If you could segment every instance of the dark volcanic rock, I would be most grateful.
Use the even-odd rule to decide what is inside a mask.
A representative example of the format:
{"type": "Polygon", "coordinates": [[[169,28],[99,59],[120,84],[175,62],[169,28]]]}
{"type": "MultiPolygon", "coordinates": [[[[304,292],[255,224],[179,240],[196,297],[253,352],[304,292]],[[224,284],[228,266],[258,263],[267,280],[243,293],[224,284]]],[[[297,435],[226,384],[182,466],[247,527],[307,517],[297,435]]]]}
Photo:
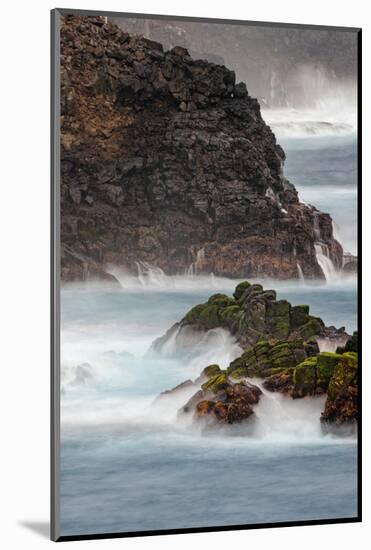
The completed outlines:
{"type": "Polygon", "coordinates": [[[72,254],[65,255],[62,265],[62,280],[83,279],[89,270],[105,272],[106,265],[113,264],[132,272],[136,272],[138,261],[154,264],[168,273],[179,273],[192,266],[193,271],[242,277],[262,274],[279,278],[294,278],[298,276],[298,262],[307,278],[324,277],[315,256],[314,241],[321,241],[337,267],[341,267],[342,248],[333,238],[331,218],[299,202],[295,188],[283,176],[284,153],[271,130],[262,119],[258,102],[248,95],[245,84],[236,84],[234,72],[221,65],[192,59],[184,48],[177,47],[165,53],[159,43],[124,33],[101,18],[65,16],[61,29],[61,242],[87,262],[76,262],[72,254]]]}
{"type": "Polygon", "coordinates": [[[179,412],[184,414],[193,413],[195,420],[203,418],[219,424],[232,424],[239,423],[247,419],[254,413],[253,408],[259,401],[262,392],[258,387],[245,381],[235,382],[231,380],[226,371],[222,371],[217,365],[212,365],[204,369],[203,374],[207,378],[200,388],[182,408],[179,412]]]}
{"type": "Polygon", "coordinates": [[[325,431],[329,431],[335,426],[346,426],[351,427],[356,424],[358,417],[358,354],[354,352],[347,352],[341,355],[329,384],[328,389],[328,395],[324,411],[321,417],[322,425],[325,431]]]}
{"type": "MultiPolygon", "coordinates": [[[[327,328],[319,317],[312,316],[309,312],[309,306],[305,305],[292,306],[287,300],[276,300],[276,292],[272,290],[266,290],[259,284],[254,284],[244,281],[237,286],[233,298],[223,294],[213,294],[206,303],[196,305],[188,312],[180,322],[176,324],[164,335],[153,342],[152,349],[159,353],[163,346],[176,335],[175,343],[177,348],[182,345],[183,335],[185,343],[190,330],[193,335],[217,328],[223,328],[229,331],[237,340],[241,347],[250,348],[256,344],[261,347],[261,354],[272,347],[270,342],[264,342],[268,340],[273,340],[275,344],[280,340],[284,342],[281,349],[277,350],[277,361],[279,357],[279,351],[284,354],[289,347],[289,352],[294,354],[297,359],[295,363],[319,351],[317,343],[311,338],[315,336],[327,335],[327,328]],[[287,339],[291,341],[288,345],[287,339]]],[[[277,367],[277,362],[273,357],[275,350],[270,350],[273,359],[272,367],[277,367]]],[[[341,330],[341,336],[347,335],[341,330]]],[[[333,327],[331,334],[337,330],[333,327]]]]}

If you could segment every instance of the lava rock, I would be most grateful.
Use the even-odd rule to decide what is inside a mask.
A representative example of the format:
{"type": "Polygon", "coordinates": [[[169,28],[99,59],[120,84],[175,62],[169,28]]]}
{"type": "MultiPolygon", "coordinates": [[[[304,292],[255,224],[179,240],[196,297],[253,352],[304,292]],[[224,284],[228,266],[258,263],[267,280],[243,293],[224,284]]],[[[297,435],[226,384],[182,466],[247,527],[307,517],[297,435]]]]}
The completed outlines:
{"type": "MultiPolygon", "coordinates": [[[[248,94],[245,83],[235,84],[235,73],[226,67],[203,60],[193,60],[185,48],[178,46],[167,52],[157,43],[139,36],[127,34],[101,17],[71,16],[62,17],[61,32],[61,241],[75,254],[81,254],[89,265],[104,273],[107,263],[123,268],[128,272],[137,273],[137,262],[154,264],[168,274],[182,273],[192,265],[195,271],[240,278],[261,275],[284,279],[298,278],[298,263],[306,278],[324,278],[317,261],[314,243],[320,238],[336,268],[342,266],[342,247],[333,238],[331,217],[299,202],[296,190],[283,175],[284,153],[270,128],[263,120],[258,102],[248,94]],[[153,246],[139,246],[146,236],[151,236],[153,246]]],[[[61,272],[62,280],[83,280],[86,276],[85,264],[66,254],[61,272]]],[[[277,318],[277,333],[283,337],[287,329],[287,318],[277,318]]]]}

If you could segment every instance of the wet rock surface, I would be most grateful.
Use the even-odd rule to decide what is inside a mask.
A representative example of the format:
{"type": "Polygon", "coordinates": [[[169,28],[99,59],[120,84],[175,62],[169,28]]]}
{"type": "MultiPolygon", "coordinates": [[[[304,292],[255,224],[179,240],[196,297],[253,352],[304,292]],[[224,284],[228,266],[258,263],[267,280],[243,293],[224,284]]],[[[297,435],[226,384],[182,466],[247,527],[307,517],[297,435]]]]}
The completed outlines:
{"type": "Polygon", "coordinates": [[[92,277],[105,278],[111,264],[136,274],[138,262],[154,264],[169,274],[182,273],[191,267],[193,273],[205,272],[235,277],[265,275],[278,278],[298,278],[298,263],[306,278],[323,278],[323,273],[317,262],[314,244],[320,238],[336,267],[341,268],[342,248],[333,238],[331,217],[299,202],[296,190],[283,175],[284,153],[271,130],[262,119],[258,102],[248,94],[245,84],[236,82],[234,72],[221,65],[192,59],[185,48],[175,47],[166,53],[159,43],[125,33],[98,17],[65,16],[61,23],[61,237],[65,250],[62,256],[62,280],[82,280],[92,277]]]}
{"type": "MultiPolygon", "coordinates": [[[[262,391],[250,381],[256,378],[262,379],[263,388],[270,392],[278,392],[294,399],[327,395],[325,407],[320,420],[325,431],[331,431],[334,427],[356,425],[358,415],[358,332],[349,337],[342,326],[339,330],[339,339],[346,339],[345,345],[337,347],[336,352],[320,352],[317,340],[322,335],[335,337],[337,329],[333,327],[326,327],[321,319],[310,316],[308,305],[293,306],[285,300],[277,301],[275,291],[263,289],[262,285],[251,285],[247,280],[236,286],[233,298],[223,294],[212,295],[206,303],[196,306],[178,323],[153,344],[153,351],[160,353],[168,338],[181,333],[183,327],[202,332],[222,327],[234,334],[244,351],[223,370],[216,363],[205,367],[194,384],[199,388],[180,411],[187,414],[192,410],[196,418],[211,417],[220,422],[230,424],[244,420],[253,414],[253,406],[259,401],[262,391]],[[279,338],[283,326],[285,326],[285,338],[279,338]]],[[[188,380],[185,385],[193,385],[188,380]]]]}
{"type": "Polygon", "coordinates": [[[206,367],[202,373],[206,379],[202,386],[180,410],[178,414],[192,414],[196,420],[205,419],[210,422],[220,424],[234,424],[244,421],[254,414],[253,408],[259,401],[262,391],[256,386],[246,381],[236,382],[231,380],[226,371],[221,370],[217,364],[210,367],[206,367]]]}
{"type": "MultiPolygon", "coordinates": [[[[289,346],[292,352],[303,359],[312,354],[319,351],[317,344],[313,341],[313,337],[328,336],[328,330],[320,318],[310,314],[308,305],[299,305],[293,306],[286,300],[278,300],[274,290],[265,290],[261,284],[254,284],[244,281],[236,287],[233,297],[222,294],[213,294],[206,303],[196,305],[162,337],[156,340],[152,346],[159,351],[174,334],[174,332],[193,330],[203,332],[220,327],[229,331],[243,348],[250,348],[259,342],[260,350],[255,350],[262,355],[271,347],[269,342],[264,343],[260,341],[270,339],[275,343],[280,340],[284,341],[291,340],[289,346]],[[295,350],[295,340],[299,347],[295,350]],[[309,349],[314,346],[312,351],[309,349]]],[[[343,338],[346,334],[342,328],[339,332],[335,327],[331,327],[331,335],[335,338],[336,332],[343,338]]],[[[278,356],[277,360],[269,363],[270,368],[277,366],[278,356]]],[[[274,350],[269,351],[273,354],[274,350]]]]}

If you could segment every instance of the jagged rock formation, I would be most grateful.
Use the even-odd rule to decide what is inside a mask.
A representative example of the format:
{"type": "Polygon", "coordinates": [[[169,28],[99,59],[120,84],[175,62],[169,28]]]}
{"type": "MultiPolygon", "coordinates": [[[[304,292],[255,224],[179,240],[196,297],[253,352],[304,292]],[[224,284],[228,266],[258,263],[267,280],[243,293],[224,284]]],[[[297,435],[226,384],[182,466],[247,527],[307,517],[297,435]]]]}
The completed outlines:
{"type": "Polygon", "coordinates": [[[205,380],[201,387],[181,409],[178,414],[184,414],[193,413],[197,419],[202,419],[211,423],[228,424],[233,424],[242,422],[252,416],[254,412],[253,408],[259,401],[262,391],[256,386],[246,381],[234,382],[228,376],[227,372],[220,369],[219,365],[210,365],[202,371],[201,377],[205,380]]]}
{"type": "Polygon", "coordinates": [[[262,119],[258,102],[248,95],[245,84],[235,82],[235,74],[226,67],[192,59],[184,48],[176,47],[166,53],[160,44],[122,32],[115,26],[98,17],[65,16],[61,30],[61,197],[62,280],[79,280],[91,277],[105,277],[108,264],[118,266],[130,272],[137,272],[137,263],[154,264],[169,274],[182,273],[191,266],[194,273],[205,272],[235,277],[264,275],[279,278],[298,278],[299,267],[306,278],[322,278],[324,273],[317,262],[314,243],[320,239],[336,267],[341,268],[342,248],[333,238],[331,217],[299,202],[296,190],[283,175],[284,153],[271,130],[262,119]]]}
{"type": "MultiPolygon", "coordinates": [[[[204,304],[197,305],[188,312],[181,322],[176,324],[163,336],[153,343],[151,351],[161,353],[162,349],[174,335],[181,341],[183,337],[189,342],[190,331],[195,335],[220,327],[232,333],[244,350],[242,354],[231,362],[226,370],[221,370],[219,365],[210,365],[203,370],[199,378],[193,382],[189,380],[162,395],[174,393],[184,386],[196,389],[195,393],[181,409],[183,413],[192,412],[196,419],[206,417],[223,423],[232,424],[246,419],[254,413],[253,406],[260,400],[261,390],[245,380],[253,378],[263,379],[263,387],[269,391],[282,393],[294,399],[327,394],[327,399],[321,420],[324,430],[329,431],[335,426],[347,426],[353,429],[358,417],[358,332],[349,337],[342,328],[338,331],[340,341],[346,340],[345,345],[337,347],[336,352],[320,352],[316,338],[328,332],[322,320],[309,314],[309,307],[305,305],[295,306],[284,300],[277,301],[274,290],[265,291],[261,285],[251,285],[246,281],[237,285],[233,298],[220,294],[215,294],[204,304]]],[[[337,329],[330,327],[330,332],[333,338],[337,329]]]]}
{"type": "Polygon", "coordinates": [[[274,26],[236,25],[217,22],[193,22],[181,20],[126,17],[115,17],[114,22],[127,32],[139,34],[162,43],[167,50],[176,45],[183,46],[191,52],[192,57],[205,59],[233,68],[242,80],[248,82],[254,96],[262,96],[271,107],[285,107],[314,106],[321,93],[328,93],[332,83],[348,85],[357,81],[356,67],[357,63],[357,38],[355,33],[321,29],[289,28],[279,28],[274,26]]]}
{"type": "MultiPolygon", "coordinates": [[[[182,320],[169,329],[166,334],[156,340],[151,347],[155,351],[160,351],[165,344],[176,334],[176,339],[180,340],[185,334],[201,332],[220,327],[229,331],[236,339],[243,348],[250,348],[260,341],[269,339],[301,341],[305,342],[313,337],[327,335],[327,329],[321,318],[310,315],[308,305],[301,305],[293,306],[286,300],[277,300],[275,290],[266,290],[259,284],[250,284],[247,280],[238,284],[232,297],[222,294],[216,294],[211,296],[206,303],[196,305],[186,314],[182,320]]],[[[341,328],[338,333],[343,337],[345,333],[341,328]]],[[[337,332],[333,326],[330,333],[337,332]]],[[[308,350],[312,344],[307,344],[308,350]]],[[[274,349],[270,353],[274,354],[274,349]]]]}

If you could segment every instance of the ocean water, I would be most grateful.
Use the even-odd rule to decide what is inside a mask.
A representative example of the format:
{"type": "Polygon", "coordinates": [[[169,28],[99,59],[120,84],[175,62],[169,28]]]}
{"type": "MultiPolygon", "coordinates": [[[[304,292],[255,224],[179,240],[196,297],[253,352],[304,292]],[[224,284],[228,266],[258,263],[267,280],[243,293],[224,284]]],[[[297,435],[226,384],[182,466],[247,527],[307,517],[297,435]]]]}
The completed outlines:
{"type": "MultiPolygon", "coordinates": [[[[169,277],[154,269],[144,277],[119,277],[123,288],[113,290],[98,286],[74,285],[63,289],[61,295],[61,479],[60,528],[62,535],[166,529],[352,517],[357,514],[357,440],[353,437],[335,437],[321,433],[319,418],[324,405],[324,398],[293,400],[266,391],[256,408],[255,421],[245,426],[211,433],[177,416],[177,411],[195,391],[187,389],[171,397],[158,399],[159,394],[187,379],[195,379],[205,365],[216,362],[225,368],[241,351],[230,335],[220,329],[210,332],[203,340],[192,343],[189,354],[175,355],[170,348],[160,357],[150,352],[151,344],[185,314],[188,309],[216,292],[231,293],[238,281],[209,276],[199,277],[169,277]]],[[[338,236],[347,251],[356,252],[356,140],[354,132],[347,127],[316,128],[315,122],[304,129],[296,120],[293,126],[277,126],[278,139],[287,153],[286,174],[299,190],[301,199],[331,213],[338,236]]],[[[263,280],[264,287],[276,289],[280,298],[286,298],[294,304],[309,303],[312,313],[323,318],[327,325],[344,326],[349,333],[357,327],[357,290],[355,278],[337,276],[331,281],[309,284],[304,281],[280,282],[263,280]]]]}
{"type": "MultiPolygon", "coordinates": [[[[186,390],[173,398],[156,399],[160,393],[187,379],[195,379],[205,365],[216,362],[224,367],[241,352],[233,340],[224,330],[216,330],[195,347],[189,356],[175,356],[170,353],[159,357],[148,352],[154,339],[161,335],[193,305],[206,300],[211,293],[219,291],[231,292],[237,281],[208,277],[192,279],[171,277],[161,285],[142,287],[138,281],[129,280],[126,288],[115,290],[99,288],[73,287],[62,290],[62,363],[61,534],[72,534],[163,529],[349,517],[356,515],[356,439],[322,435],[319,419],[324,399],[292,400],[266,392],[256,409],[256,422],[247,428],[209,434],[191,424],[177,419],[177,412],[195,390],[186,390]]],[[[356,317],[356,287],[353,280],[342,284],[306,286],[289,283],[266,282],[264,286],[277,288],[279,296],[288,298],[293,303],[309,303],[313,312],[323,317],[329,323],[354,328],[356,317]]]]}
{"type": "Polygon", "coordinates": [[[280,142],[286,152],[287,158],[285,165],[285,172],[288,179],[294,183],[299,193],[300,199],[317,207],[321,211],[330,213],[335,225],[334,229],[335,237],[343,244],[344,251],[357,255],[357,140],[354,132],[348,135],[317,137],[309,137],[298,139],[282,138],[280,142]]]}

